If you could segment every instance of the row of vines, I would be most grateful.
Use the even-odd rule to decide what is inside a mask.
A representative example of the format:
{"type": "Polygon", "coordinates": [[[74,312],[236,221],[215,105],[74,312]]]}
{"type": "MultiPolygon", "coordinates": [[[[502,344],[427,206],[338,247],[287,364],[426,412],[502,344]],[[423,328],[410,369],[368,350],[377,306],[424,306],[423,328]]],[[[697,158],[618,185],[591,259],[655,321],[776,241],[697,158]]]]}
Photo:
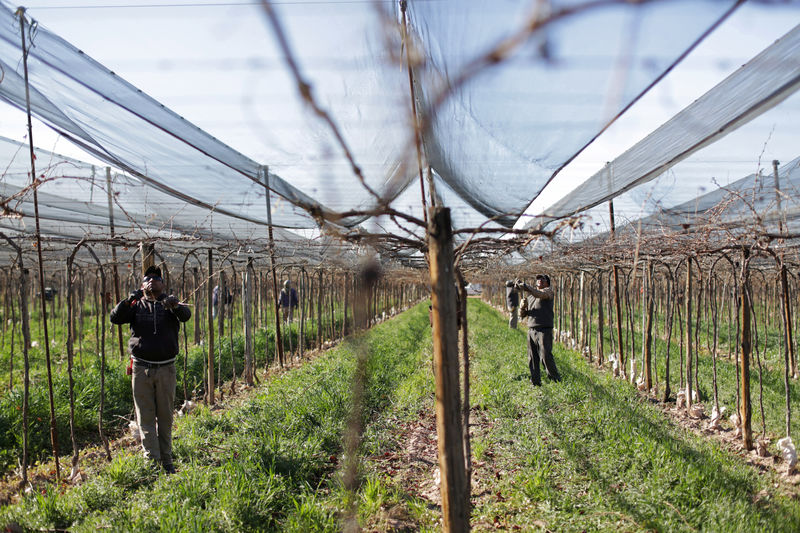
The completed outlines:
{"type": "MultiPolygon", "coordinates": [[[[713,259],[692,257],[671,263],[643,258],[634,266],[550,271],[555,291],[555,339],[582,353],[590,361],[609,368],[614,374],[629,380],[642,391],[664,402],[675,401],[693,417],[711,416],[710,428],[719,429],[726,413],[744,448],[764,450],[774,437],[789,437],[800,429],[791,412],[800,406],[797,389],[798,369],[795,346],[800,332],[797,297],[800,281],[787,267],[746,254],[735,258],[722,254],[713,259]],[[704,404],[711,408],[711,413],[704,413],[704,404]]],[[[505,307],[506,291],[503,281],[485,281],[484,298],[497,307],[505,307]]]]}
{"type": "MultiPolygon", "coordinates": [[[[91,247],[82,242],[72,252],[65,267],[43,273],[41,284],[22,261],[0,269],[0,373],[3,377],[0,396],[0,439],[3,471],[18,463],[18,473],[24,486],[30,461],[53,456],[59,478],[59,435],[69,434],[72,446],[72,475],[78,472],[79,451],[87,444],[102,443],[108,459],[112,458],[107,435],[119,433],[129,420],[133,409],[129,381],[124,369],[127,362],[127,329],[110,325],[107,314],[116,303],[141,286],[141,269],[134,260],[115,269],[116,263],[99,261],[91,247]]],[[[257,265],[252,259],[233,260],[232,255],[216,255],[210,250],[185,254],[183,261],[167,261],[157,254],[168,291],[192,308],[193,317],[181,327],[181,351],[175,364],[178,372],[178,401],[193,400],[213,404],[242,385],[251,386],[259,381],[259,368],[265,372],[301,361],[310,351],[324,349],[355,331],[364,329],[428,296],[427,287],[416,274],[399,271],[389,276],[374,271],[370,283],[364,283],[364,271],[291,265],[272,269],[257,265]],[[298,303],[290,320],[283,318],[277,297],[286,280],[297,291],[298,303]]]]}

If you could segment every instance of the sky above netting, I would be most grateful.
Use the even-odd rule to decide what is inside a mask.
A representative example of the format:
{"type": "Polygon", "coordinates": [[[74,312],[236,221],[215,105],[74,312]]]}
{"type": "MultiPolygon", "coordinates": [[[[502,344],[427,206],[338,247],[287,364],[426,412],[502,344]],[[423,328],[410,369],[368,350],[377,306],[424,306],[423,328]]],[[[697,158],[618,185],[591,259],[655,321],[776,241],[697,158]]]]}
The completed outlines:
{"type": "MultiPolygon", "coordinates": [[[[320,215],[351,212],[340,224],[364,223],[369,230],[419,236],[419,229],[387,218],[367,221],[357,213],[385,203],[417,219],[422,218],[418,155],[414,143],[409,76],[404,54],[411,52],[415,102],[423,118],[422,159],[457,227],[474,227],[488,222],[511,227],[559,169],[563,167],[727,13],[733,2],[655,2],[644,7],[616,6],[567,14],[541,31],[526,35],[522,28],[541,17],[528,2],[409,2],[408,23],[414,38],[403,44],[400,12],[394,2],[281,2],[274,6],[287,48],[277,45],[275,28],[257,1],[214,4],[170,2],[170,7],[112,7],[114,2],[30,2],[28,15],[40,23],[30,57],[35,114],[91,152],[78,159],[112,165],[130,180],[150,187],[158,199],[141,212],[131,208],[131,223],[155,215],[161,227],[198,237],[245,241],[267,224],[263,178],[269,172],[273,224],[288,228],[314,228],[320,222],[301,207],[320,215]],[[332,128],[299,96],[296,79],[286,63],[287,54],[293,58],[318,107],[328,112],[336,127],[332,128]],[[209,223],[209,212],[229,223],[224,229],[209,223]],[[481,60],[501,50],[498,64],[481,60]]],[[[21,107],[19,33],[10,5],[5,6],[0,54],[6,75],[0,87],[3,97],[21,107]]],[[[761,51],[733,48],[702,74],[711,78],[761,51]]],[[[66,139],[45,135],[41,126],[33,131],[43,148],[75,156],[66,139]]],[[[25,121],[3,112],[2,129],[12,140],[25,141],[25,121]]],[[[780,26],[758,33],[765,46],[781,35],[780,26]]],[[[551,2],[551,12],[584,6],[590,2],[551,2]]],[[[102,226],[102,213],[97,210],[87,222],[102,226]]],[[[575,184],[559,182],[565,194],[575,184]]],[[[727,170],[731,180],[746,176],[727,170]]],[[[762,4],[748,10],[776,9],[762,4]]]]}

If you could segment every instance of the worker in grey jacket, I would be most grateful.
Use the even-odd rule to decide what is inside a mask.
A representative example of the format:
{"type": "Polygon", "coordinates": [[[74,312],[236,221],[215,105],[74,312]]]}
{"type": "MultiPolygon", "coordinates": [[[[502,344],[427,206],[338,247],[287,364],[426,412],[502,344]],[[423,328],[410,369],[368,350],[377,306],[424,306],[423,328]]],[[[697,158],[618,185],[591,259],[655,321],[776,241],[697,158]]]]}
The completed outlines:
{"type": "Polygon", "coordinates": [[[540,363],[544,364],[545,370],[550,379],[557,382],[561,380],[552,354],[554,314],[553,308],[554,302],[554,292],[550,284],[549,276],[542,274],[536,276],[536,288],[532,287],[526,283],[517,281],[516,285],[526,300],[526,309],[520,312],[521,316],[527,317],[528,333],[528,346],[529,368],[533,385],[541,386],[540,363]]]}
{"type": "Polygon", "coordinates": [[[191,310],[174,296],[167,296],[160,268],[150,266],[145,273],[141,288],[117,304],[110,314],[110,321],[115,324],[130,324],[131,334],[129,345],[131,356],[132,389],[136,415],[145,456],[162,465],[165,471],[170,474],[175,472],[172,455],[172,433],[173,413],[176,385],[176,371],[174,363],[179,350],[178,335],[181,322],[185,322],[191,317],[191,310]]]}

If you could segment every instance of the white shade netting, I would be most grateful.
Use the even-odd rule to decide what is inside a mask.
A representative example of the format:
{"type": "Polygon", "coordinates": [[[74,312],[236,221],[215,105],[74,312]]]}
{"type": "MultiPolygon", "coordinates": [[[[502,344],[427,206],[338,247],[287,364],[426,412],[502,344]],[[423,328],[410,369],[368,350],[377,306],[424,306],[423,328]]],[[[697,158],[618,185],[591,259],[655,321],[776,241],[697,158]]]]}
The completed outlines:
{"type": "MultiPolygon", "coordinates": [[[[155,214],[157,230],[207,238],[250,240],[257,232],[247,224],[267,225],[264,176],[268,168],[273,224],[283,228],[315,228],[322,218],[349,226],[365,220],[364,210],[378,209],[396,200],[396,208],[420,218],[419,186],[420,162],[442,180],[438,196],[461,212],[458,223],[471,228],[487,221],[510,227],[556,172],[565,165],[732,8],[735,2],[654,2],[641,6],[619,5],[596,7],[593,2],[550,2],[550,13],[531,14],[528,2],[506,2],[501,7],[474,2],[409,2],[408,31],[415,37],[405,42],[399,4],[377,9],[373,4],[315,5],[280,4],[273,7],[286,47],[273,43],[264,53],[267,57],[296,60],[297,76],[289,69],[270,73],[274,98],[260,110],[281,124],[279,131],[264,131],[273,142],[259,163],[214,138],[165,107],[45,28],[35,26],[26,33],[29,45],[28,63],[33,114],[93,155],[159,192],[130,202],[148,207],[140,213],[131,208],[133,227],[155,214]],[[552,16],[553,21],[523,38],[502,60],[469,76],[473,63],[510,37],[518,34],[537,16],[552,16]],[[422,153],[416,154],[407,57],[410,53],[415,102],[422,120],[422,153]],[[327,112],[332,122],[321,119],[296,88],[305,82],[316,105],[327,112]],[[333,65],[314,60],[337,49],[356,59],[333,65]],[[691,3],[692,17],[683,16],[691,3]],[[171,207],[169,197],[181,200],[171,207]]],[[[7,3],[0,13],[0,60],[5,76],[0,85],[0,97],[18,108],[25,108],[20,22],[7,3]]],[[[85,222],[102,224],[102,213],[85,222]]]]}
{"type": "Polygon", "coordinates": [[[654,2],[639,6],[598,4],[591,2],[503,2],[503,10],[482,1],[460,2],[410,2],[413,26],[418,27],[426,56],[419,83],[427,105],[435,111],[434,122],[422,138],[431,164],[457,194],[481,213],[511,226],[550,180],[623,109],[633,101],[734,4],[729,2],[654,2]],[[510,36],[548,16],[553,20],[514,46],[510,36]],[[486,58],[494,51],[501,60],[496,64],[486,58]],[[478,72],[459,84],[460,80],[473,70],[478,72]],[[548,12],[535,11],[548,3],[548,12]]]}
{"type": "MultiPolygon", "coordinates": [[[[615,208],[622,207],[623,219],[636,219],[665,210],[737,180],[761,168],[771,173],[770,158],[764,157],[768,147],[774,153],[782,153],[791,159],[797,156],[797,122],[800,117],[800,100],[795,93],[800,89],[800,27],[799,25],[685,109],[612,161],[543,212],[545,221],[571,216],[631,191],[615,202],[615,208]],[[724,168],[732,169],[730,158],[742,159],[739,174],[721,176],[708,162],[725,163],[724,168]]],[[[590,220],[607,219],[608,207],[600,207],[588,213],[590,220]]],[[[529,225],[542,224],[539,219],[529,225]]]]}

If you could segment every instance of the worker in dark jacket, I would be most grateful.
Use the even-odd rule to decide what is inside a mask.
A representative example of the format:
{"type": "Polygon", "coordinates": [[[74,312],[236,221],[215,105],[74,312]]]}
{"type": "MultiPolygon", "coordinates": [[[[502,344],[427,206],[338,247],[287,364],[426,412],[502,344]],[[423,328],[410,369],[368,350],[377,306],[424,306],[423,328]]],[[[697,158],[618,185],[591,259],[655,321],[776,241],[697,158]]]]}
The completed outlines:
{"type": "Polygon", "coordinates": [[[167,473],[175,473],[172,455],[172,431],[173,413],[176,385],[176,371],[174,363],[179,351],[178,335],[181,322],[187,321],[191,315],[191,310],[174,296],[166,294],[160,268],[150,266],[145,273],[141,288],[122,301],[111,311],[110,319],[113,324],[131,324],[131,334],[129,344],[132,366],[132,387],[136,416],[145,456],[162,465],[167,473]]]}
{"type": "Polygon", "coordinates": [[[289,323],[293,321],[293,315],[294,311],[299,305],[298,295],[296,289],[291,286],[290,280],[285,280],[282,289],[279,294],[279,303],[282,313],[284,322],[289,323]]]}
{"type": "Polygon", "coordinates": [[[552,354],[554,314],[553,308],[554,300],[554,292],[550,284],[550,278],[546,275],[536,275],[536,288],[522,282],[516,282],[517,288],[522,291],[526,301],[526,310],[520,312],[521,316],[527,316],[528,334],[528,348],[529,366],[533,385],[541,386],[540,363],[544,364],[545,370],[550,379],[557,382],[561,380],[552,354]]]}

